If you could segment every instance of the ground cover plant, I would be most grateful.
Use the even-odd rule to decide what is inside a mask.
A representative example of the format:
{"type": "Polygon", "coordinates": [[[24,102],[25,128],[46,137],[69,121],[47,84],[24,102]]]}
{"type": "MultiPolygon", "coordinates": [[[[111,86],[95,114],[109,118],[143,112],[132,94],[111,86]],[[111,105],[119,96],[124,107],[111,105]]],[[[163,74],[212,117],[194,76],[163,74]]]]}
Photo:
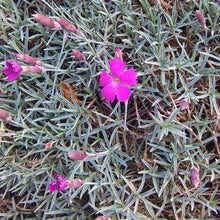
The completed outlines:
{"type": "Polygon", "coordinates": [[[220,67],[220,2],[216,0],[158,1],[136,0],[89,0],[31,0],[1,0],[0,5],[0,138],[1,155],[0,166],[0,219],[135,219],[219,219],[220,207],[220,146],[220,111],[219,107],[220,89],[219,71],[220,67]]]}

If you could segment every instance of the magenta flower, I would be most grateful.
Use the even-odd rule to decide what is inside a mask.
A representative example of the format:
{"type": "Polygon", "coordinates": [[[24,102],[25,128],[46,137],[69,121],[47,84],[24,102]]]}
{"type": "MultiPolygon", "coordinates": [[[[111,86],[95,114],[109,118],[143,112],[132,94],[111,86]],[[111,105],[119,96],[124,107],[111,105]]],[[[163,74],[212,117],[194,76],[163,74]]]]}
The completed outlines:
{"type": "Polygon", "coordinates": [[[8,81],[12,81],[19,77],[22,72],[22,66],[18,63],[15,61],[6,61],[6,65],[7,67],[1,71],[5,74],[8,75],[8,81]]]}
{"type": "Polygon", "coordinates": [[[22,66],[18,63],[15,61],[6,61],[6,68],[2,70],[2,74],[3,73],[7,75],[8,75],[8,81],[12,81],[19,77],[21,73],[42,73],[40,72],[47,70],[43,67],[37,66],[22,66]]]}
{"type": "Polygon", "coordinates": [[[49,185],[49,190],[52,192],[56,190],[61,191],[63,191],[67,188],[68,184],[67,180],[65,179],[66,178],[58,174],[54,174],[56,175],[53,175],[53,178],[57,179],[59,181],[51,182],[49,185]]]}
{"type": "Polygon", "coordinates": [[[113,102],[115,98],[116,95],[118,100],[118,101],[125,102],[129,99],[131,92],[127,85],[135,86],[137,82],[137,74],[133,68],[128,69],[124,71],[125,67],[125,62],[119,59],[115,58],[109,62],[109,63],[111,74],[110,76],[106,71],[102,71],[100,78],[100,86],[103,87],[102,92],[101,90],[103,97],[105,97],[106,98],[108,102],[113,102]]]}

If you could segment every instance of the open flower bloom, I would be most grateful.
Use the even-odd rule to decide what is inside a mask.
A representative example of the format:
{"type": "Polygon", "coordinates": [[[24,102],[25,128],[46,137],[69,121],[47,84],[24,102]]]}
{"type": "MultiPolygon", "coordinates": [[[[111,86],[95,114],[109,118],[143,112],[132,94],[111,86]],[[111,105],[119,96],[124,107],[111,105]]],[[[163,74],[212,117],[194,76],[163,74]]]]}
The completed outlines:
{"type": "Polygon", "coordinates": [[[36,21],[45,26],[47,26],[57,30],[61,30],[62,28],[59,23],[53,20],[48,17],[41,14],[32,14],[32,15],[35,19],[36,21]]]}
{"type": "Polygon", "coordinates": [[[29,63],[35,65],[43,65],[44,63],[40,60],[37,58],[35,58],[25,54],[16,54],[15,57],[16,58],[19,60],[29,63]]]}
{"type": "Polygon", "coordinates": [[[64,19],[58,18],[56,18],[57,22],[59,23],[62,28],[70,32],[77,33],[78,32],[76,27],[72,24],[71,23],[64,19]]]}
{"type": "Polygon", "coordinates": [[[125,67],[125,62],[119,59],[115,58],[112,59],[109,64],[111,73],[111,75],[104,71],[102,71],[100,78],[100,86],[103,87],[102,92],[101,90],[103,97],[105,97],[106,98],[108,102],[113,102],[116,94],[118,101],[125,102],[129,99],[131,92],[127,85],[135,86],[137,82],[137,74],[133,68],[128,69],[124,71],[125,67]]]}
{"type": "Polygon", "coordinates": [[[58,174],[54,174],[56,175],[53,175],[53,178],[57,179],[59,181],[51,182],[49,185],[49,190],[52,192],[56,190],[61,191],[63,191],[67,188],[68,184],[67,180],[65,179],[66,178],[58,174]]]}
{"type": "Polygon", "coordinates": [[[49,185],[49,190],[52,192],[56,190],[61,191],[63,191],[68,188],[74,188],[82,186],[84,183],[85,182],[79,179],[70,180],[66,180],[66,178],[58,174],[54,174],[56,175],[53,175],[53,179],[54,178],[58,180],[54,182],[51,182],[49,185]]]}
{"type": "Polygon", "coordinates": [[[15,61],[6,61],[6,68],[2,70],[2,74],[3,73],[7,75],[8,75],[8,81],[12,81],[19,77],[21,73],[40,73],[45,70],[46,70],[45,68],[37,66],[22,66],[18,63],[15,61]]]}

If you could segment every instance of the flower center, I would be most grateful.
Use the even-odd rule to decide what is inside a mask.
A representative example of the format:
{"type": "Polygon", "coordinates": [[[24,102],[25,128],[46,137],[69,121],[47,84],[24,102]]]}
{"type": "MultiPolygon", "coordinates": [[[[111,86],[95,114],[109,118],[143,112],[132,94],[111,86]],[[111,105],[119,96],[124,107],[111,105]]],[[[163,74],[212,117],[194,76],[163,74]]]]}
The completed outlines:
{"type": "Polygon", "coordinates": [[[120,83],[120,79],[118,78],[116,78],[114,79],[116,83],[120,83]]]}

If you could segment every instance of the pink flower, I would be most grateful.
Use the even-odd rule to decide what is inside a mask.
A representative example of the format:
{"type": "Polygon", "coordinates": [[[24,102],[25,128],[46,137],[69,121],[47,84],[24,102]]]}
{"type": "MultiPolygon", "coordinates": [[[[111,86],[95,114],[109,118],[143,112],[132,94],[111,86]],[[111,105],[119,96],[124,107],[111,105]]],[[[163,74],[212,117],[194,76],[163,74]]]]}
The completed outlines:
{"type": "Polygon", "coordinates": [[[36,21],[45,26],[47,26],[57,30],[61,30],[62,28],[59,23],[49,18],[48,17],[41,14],[32,14],[32,15],[35,19],[36,21]]]}
{"type": "Polygon", "coordinates": [[[88,158],[89,156],[90,155],[86,152],[82,151],[74,151],[70,153],[69,152],[68,156],[70,159],[75,160],[84,160],[88,158]]]}
{"type": "Polygon", "coordinates": [[[130,90],[127,86],[128,85],[136,85],[137,81],[137,74],[133,68],[128,69],[124,71],[125,66],[125,62],[119,59],[115,58],[109,62],[109,63],[111,74],[110,76],[106,71],[102,71],[100,78],[100,87],[104,87],[101,92],[102,92],[102,96],[106,98],[108,102],[113,102],[116,94],[118,101],[125,102],[129,99],[131,91],[130,90]]]}
{"type": "Polygon", "coordinates": [[[118,48],[116,50],[115,57],[120,60],[123,61],[123,58],[121,50],[118,48]]]}
{"type": "Polygon", "coordinates": [[[7,67],[1,71],[5,74],[8,75],[8,81],[12,81],[19,77],[22,72],[22,66],[20,66],[20,64],[14,61],[6,61],[6,65],[7,67]]]}
{"type": "Polygon", "coordinates": [[[74,188],[79,187],[83,185],[84,185],[84,181],[83,181],[79,179],[70,180],[66,180],[66,178],[58,174],[54,174],[56,175],[53,175],[53,178],[57,179],[57,181],[53,182],[52,181],[49,185],[49,190],[52,192],[56,190],[61,191],[63,191],[68,188],[74,188]]]}
{"type": "Polygon", "coordinates": [[[86,60],[86,59],[82,53],[81,53],[77,50],[73,49],[72,51],[74,56],[79,60],[85,62],[86,60]]]}
{"type": "Polygon", "coordinates": [[[205,19],[202,12],[198,10],[196,10],[196,17],[198,21],[201,25],[205,26],[205,19]]]}
{"type": "Polygon", "coordinates": [[[10,122],[12,119],[10,115],[4,110],[0,108],[0,119],[4,120],[6,122],[10,122]]]}
{"type": "Polygon", "coordinates": [[[191,181],[194,187],[197,188],[199,184],[200,180],[199,179],[199,170],[194,164],[191,169],[191,181]]]}
{"type": "Polygon", "coordinates": [[[40,60],[38,59],[25,54],[16,54],[15,57],[16,58],[22,61],[35,65],[43,65],[44,63],[40,60]]]}
{"type": "Polygon", "coordinates": [[[49,185],[49,190],[52,192],[56,190],[60,191],[64,191],[68,186],[68,183],[66,179],[64,179],[66,178],[58,174],[54,174],[56,175],[53,175],[53,178],[57,179],[59,181],[51,182],[49,185]]]}
{"type": "Polygon", "coordinates": [[[72,24],[66,20],[65,19],[57,18],[56,17],[57,22],[61,25],[61,27],[70,32],[77,33],[78,32],[76,27],[72,24]]]}
{"type": "Polygon", "coordinates": [[[15,61],[6,61],[6,68],[2,70],[2,74],[3,73],[7,75],[8,75],[8,81],[12,81],[19,77],[21,73],[40,73],[45,70],[46,70],[45,68],[37,66],[22,66],[18,63],[15,61]]]}

